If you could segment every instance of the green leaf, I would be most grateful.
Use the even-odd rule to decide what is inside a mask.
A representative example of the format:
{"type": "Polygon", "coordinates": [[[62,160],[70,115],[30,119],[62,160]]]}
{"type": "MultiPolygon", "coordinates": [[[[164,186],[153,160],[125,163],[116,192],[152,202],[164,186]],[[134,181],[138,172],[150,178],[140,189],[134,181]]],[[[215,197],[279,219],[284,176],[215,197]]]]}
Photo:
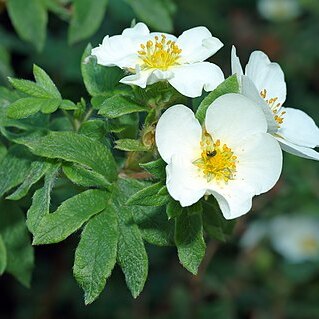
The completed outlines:
{"type": "Polygon", "coordinates": [[[116,141],[115,140],[115,144],[114,148],[125,151],[136,151],[141,152],[148,151],[148,148],[142,144],[143,143],[139,140],[129,139],[121,139],[116,141]]]}
{"type": "Polygon", "coordinates": [[[99,27],[104,17],[108,0],[97,0],[93,1],[89,0],[73,0],[73,14],[70,25],[69,32],[69,42],[72,44],[81,40],[85,39],[89,37],[95,33],[99,27]]]}
{"type": "Polygon", "coordinates": [[[52,97],[50,93],[46,91],[43,87],[39,86],[37,83],[27,80],[21,79],[17,79],[9,77],[9,81],[14,88],[24,93],[33,97],[42,98],[50,98],[52,97]]]}
{"type": "Polygon", "coordinates": [[[0,233],[7,250],[7,263],[6,272],[11,274],[26,287],[30,286],[32,272],[34,261],[34,255],[29,236],[25,223],[24,215],[17,205],[10,202],[0,203],[0,233]]]}
{"type": "Polygon", "coordinates": [[[224,218],[216,201],[212,196],[207,200],[203,202],[204,209],[203,212],[203,223],[205,232],[211,237],[221,241],[226,242],[232,233],[234,228],[236,224],[236,220],[227,220],[224,218]]]}
{"type": "Polygon", "coordinates": [[[172,219],[173,218],[178,217],[182,214],[183,210],[183,206],[182,208],[179,202],[172,199],[171,199],[167,205],[166,208],[166,212],[168,219],[172,219]]]}
{"type": "Polygon", "coordinates": [[[187,270],[196,275],[198,271],[198,268],[205,254],[206,245],[203,236],[203,232],[202,219],[201,215],[197,214],[190,215],[188,214],[183,214],[176,218],[175,231],[175,241],[177,248],[178,252],[178,256],[181,263],[187,270]]]}
{"type": "Polygon", "coordinates": [[[167,204],[170,199],[166,186],[163,185],[162,182],[158,182],[139,191],[132,196],[131,196],[127,202],[128,205],[155,206],[161,206],[167,204]]]}
{"type": "Polygon", "coordinates": [[[61,108],[59,109],[66,110],[77,110],[78,108],[78,106],[73,102],[69,100],[65,99],[63,99],[59,107],[61,108]]]}
{"type": "Polygon", "coordinates": [[[115,189],[113,196],[113,200],[114,208],[117,213],[118,217],[119,230],[118,251],[117,260],[125,276],[127,285],[135,299],[140,294],[144,286],[148,272],[148,259],[141,233],[137,226],[134,222],[131,211],[131,208],[125,206],[125,196],[123,199],[123,181],[119,180],[119,189],[115,189]]]}
{"type": "Polygon", "coordinates": [[[0,164],[1,162],[7,153],[7,151],[6,147],[2,144],[0,142],[0,164]]]}
{"type": "Polygon", "coordinates": [[[55,112],[61,104],[61,100],[53,98],[40,98],[28,97],[26,98],[22,98],[11,104],[8,108],[7,113],[8,117],[15,119],[25,118],[40,111],[46,114],[55,112]]]}
{"type": "Polygon", "coordinates": [[[126,0],[132,7],[135,13],[139,19],[143,21],[148,25],[157,30],[160,30],[164,32],[170,32],[173,30],[172,11],[175,11],[173,6],[172,1],[162,0],[151,0],[153,1],[145,0],[126,0]]]}
{"type": "Polygon", "coordinates": [[[103,95],[112,90],[119,84],[119,80],[123,77],[123,71],[116,67],[108,67],[102,66],[97,64],[96,57],[90,56],[92,47],[90,43],[86,48],[83,54],[81,62],[81,70],[84,83],[87,90],[90,95],[93,96],[103,95]]]}
{"type": "Polygon", "coordinates": [[[138,112],[145,112],[149,110],[147,107],[139,105],[139,104],[129,99],[128,97],[120,95],[115,95],[111,97],[106,99],[101,105],[98,114],[102,115],[109,118],[115,118],[128,114],[138,112]]]}
{"type": "Polygon", "coordinates": [[[160,158],[158,160],[149,162],[147,163],[143,163],[139,164],[140,166],[148,172],[155,177],[159,179],[165,179],[166,177],[166,175],[165,168],[167,164],[160,158]]]}
{"type": "Polygon", "coordinates": [[[24,40],[32,43],[39,51],[43,48],[46,36],[47,14],[43,1],[39,0],[7,0],[7,7],[10,18],[16,30],[20,37],[24,40]]]}
{"type": "Polygon", "coordinates": [[[4,241],[3,240],[1,234],[0,235],[0,277],[3,274],[6,268],[7,262],[7,253],[4,241]]]}
{"type": "Polygon", "coordinates": [[[69,179],[74,183],[85,187],[98,187],[107,188],[110,184],[108,180],[102,175],[91,170],[86,169],[79,165],[75,164],[65,164],[63,167],[63,171],[64,173],[67,177],[69,179]]]}
{"type": "Polygon", "coordinates": [[[98,190],[87,190],[67,200],[60,205],[56,212],[44,215],[37,227],[34,236],[33,245],[57,243],[65,239],[78,229],[88,220],[93,216],[101,211],[105,208],[109,195],[107,192],[98,190]]]}
{"type": "Polygon", "coordinates": [[[230,93],[238,93],[239,91],[239,86],[236,74],[229,77],[216,88],[205,97],[199,106],[196,113],[196,118],[202,123],[203,123],[206,115],[207,108],[219,97],[225,94],[230,93]]]}
{"type": "MultiPolygon", "coordinates": [[[[174,225],[173,221],[168,221],[165,212],[165,207],[156,207],[134,206],[128,207],[131,211],[135,222],[138,226],[141,232],[144,239],[151,244],[159,246],[170,246],[174,244],[174,225]]],[[[132,179],[122,179],[118,181],[121,189],[123,201],[127,201],[130,196],[143,189],[148,184],[132,179]]]]}
{"type": "Polygon", "coordinates": [[[16,190],[16,191],[9,196],[7,196],[7,199],[14,200],[18,200],[24,197],[28,192],[32,186],[33,185],[42,178],[48,169],[50,168],[51,164],[47,162],[36,161],[31,163],[30,170],[28,174],[25,178],[22,184],[16,190]]]}
{"type": "Polygon", "coordinates": [[[8,152],[5,156],[0,163],[0,197],[8,191],[23,182],[25,178],[29,172],[30,166],[30,161],[24,157],[26,152],[21,146],[15,146],[10,148],[8,152]]]}
{"type": "Polygon", "coordinates": [[[36,191],[33,196],[32,200],[32,204],[27,212],[27,219],[26,223],[29,230],[32,234],[35,234],[38,226],[41,220],[45,215],[49,214],[51,197],[50,195],[56,178],[59,172],[60,167],[59,163],[51,166],[48,170],[46,174],[44,182],[44,186],[36,191]]]}
{"type": "Polygon", "coordinates": [[[33,73],[37,84],[41,87],[53,97],[58,99],[62,99],[61,95],[59,91],[52,80],[46,72],[38,66],[34,64],[33,67],[33,73]]]}
{"type": "Polygon", "coordinates": [[[96,172],[104,176],[110,182],[114,181],[117,177],[117,169],[115,161],[112,154],[108,148],[101,143],[83,135],[72,132],[50,132],[49,134],[43,137],[31,139],[25,142],[32,152],[37,155],[50,158],[59,158],[66,161],[78,163],[90,168],[96,172]]]}
{"type": "Polygon", "coordinates": [[[91,303],[99,296],[105,285],[107,279],[111,274],[116,262],[118,238],[118,230],[117,215],[113,208],[110,205],[108,208],[97,215],[90,220],[85,227],[81,235],[81,239],[75,253],[75,258],[73,270],[74,275],[77,281],[83,289],[85,293],[85,303],[86,305],[91,303]]]}
{"type": "Polygon", "coordinates": [[[88,137],[98,140],[103,143],[104,143],[108,140],[107,139],[106,137],[109,132],[108,131],[106,121],[101,119],[93,119],[95,120],[90,120],[83,123],[80,128],[79,133],[80,133],[87,136],[88,137]]]}

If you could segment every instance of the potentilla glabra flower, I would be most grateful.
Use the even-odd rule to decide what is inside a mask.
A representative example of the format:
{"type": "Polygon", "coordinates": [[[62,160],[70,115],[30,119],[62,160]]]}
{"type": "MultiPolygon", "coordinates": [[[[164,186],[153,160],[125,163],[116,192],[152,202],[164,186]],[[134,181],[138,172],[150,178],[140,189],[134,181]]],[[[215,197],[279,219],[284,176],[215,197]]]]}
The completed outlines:
{"type": "Polygon", "coordinates": [[[125,29],[122,34],[104,38],[102,43],[99,47],[93,48],[91,54],[97,58],[97,63],[106,66],[117,66],[132,74],[123,77],[120,82],[127,84],[136,85],[144,88],[148,85],[161,81],[167,81],[178,91],[182,94],[189,97],[196,97],[202,95],[202,90],[211,91],[225,79],[221,69],[217,65],[204,61],[218,51],[223,45],[220,40],[212,36],[208,29],[204,27],[196,27],[186,31],[182,35],[177,38],[173,35],[164,33],[151,33],[146,25],[142,23],[137,23],[134,27],[125,29]]]}
{"type": "Polygon", "coordinates": [[[286,85],[283,72],[279,64],[270,61],[267,55],[260,51],[255,51],[251,54],[244,73],[235,48],[233,46],[231,55],[232,73],[237,74],[241,87],[241,92],[248,97],[255,101],[264,112],[268,123],[268,130],[280,143],[282,149],[292,154],[309,159],[319,160],[319,153],[312,149],[319,146],[319,129],[311,117],[301,110],[287,107],[283,107],[286,97],[286,85]]]}
{"type": "Polygon", "coordinates": [[[155,138],[159,153],[167,164],[166,168],[167,178],[166,183],[170,195],[184,207],[192,205],[205,195],[213,195],[218,202],[222,212],[226,219],[232,219],[247,213],[252,205],[252,197],[267,191],[274,186],[280,175],[282,166],[282,153],[278,143],[267,131],[267,123],[262,111],[250,100],[241,94],[226,94],[215,100],[209,107],[206,114],[205,123],[202,127],[190,109],[183,105],[175,105],[164,112],[159,121],[156,128],[155,138]]]}

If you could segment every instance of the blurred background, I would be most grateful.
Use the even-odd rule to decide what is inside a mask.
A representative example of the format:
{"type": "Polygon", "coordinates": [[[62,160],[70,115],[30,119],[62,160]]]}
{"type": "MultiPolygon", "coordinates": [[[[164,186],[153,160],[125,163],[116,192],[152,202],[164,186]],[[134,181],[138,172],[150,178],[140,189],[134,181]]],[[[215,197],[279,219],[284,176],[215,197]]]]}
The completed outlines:
{"type": "MultiPolygon", "coordinates": [[[[285,154],[283,174],[275,188],[270,192],[255,199],[252,212],[238,220],[233,235],[226,242],[208,241],[207,255],[196,278],[180,266],[174,248],[161,248],[148,245],[150,272],[144,291],[137,300],[133,299],[125,285],[122,273],[116,268],[107,285],[105,292],[92,305],[84,306],[82,292],[71,275],[74,253],[79,234],[57,245],[35,247],[36,261],[31,288],[25,288],[9,275],[0,276],[0,319],[56,319],[87,318],[142,319],[199,318],[246,319],[287,318],[310,319],[319,318],[319,172],[318,163],[285,154]]],[[[76,24],[72,19],[73,12],[72,0],[40,0],[48,9],[48,21],[44,34],[37,29],[28,37],[15,27],[15,18],[8,10],[10,0],[0,0],[0,85],[8,86],[7,76],[32,79],[32,64],[36,63],[50,74],[64,97],[78,101],[82,96],[89,99],[81,79],[80,64],[81,55],[89,41],[94,46],[98,45],[106,34],[118,34],[134,20],[146,22],[152,31],[172,32],[177,36],[190,27],[204,25],[226,45],[211,60],[221,66],[227,77],[230,72],[230,47],[235,45],[242,63],[246,64],[251,51],[261,50],[268,54],[271,60],[279,63],[285,72],[288,91],[286,106],[299,108],[308,113],[319,125],[319,2],[312,0],[140,0],[109,0],[105,12],[101,9],[101,22],[98,26],[93,15],[87,23],[92,27],[88,34],[74,31],[76,24]]],[[[25,19],[29,15],[26,0],[25,19]]]]}

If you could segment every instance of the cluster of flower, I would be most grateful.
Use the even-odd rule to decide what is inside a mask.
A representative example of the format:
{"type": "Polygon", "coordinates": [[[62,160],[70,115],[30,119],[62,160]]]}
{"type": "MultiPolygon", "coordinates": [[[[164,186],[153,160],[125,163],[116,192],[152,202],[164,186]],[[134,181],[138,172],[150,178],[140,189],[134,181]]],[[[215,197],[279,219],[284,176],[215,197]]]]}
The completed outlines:
{"type": "MultiPolygon", "coordinates": [[[[274,186],[280,176],[282,168],[282,150],[306,158],[319,160],[319,154],[313,149],[319,145],[319,129],[308,115],[297,109],[282,107],[286,97],[286,85],[283,72],[279,65],[270,61],[266,54],[260,51],[252,52],[244,72],[233,46],[231,54],[232,73],[237,75],[241,93],[226,94],[219,97],[208,107],[203,125],[199,123],[191,109],[183,105],[175,105],[166,110],[159,120],[156,128],[155,139],[159,154],[167,164],[167,187],[170,195],[184,207],[194,204],[204,196],[212,194],[216,199],[225,218],[230,219],[243,215],[251,209],[253,196],[266,192],[274,186]]],[[[203,90],[212,91],[225,79],[222,71],[217,65],[205,61],[223,46],[222,42],[211,34],[206,27],[196,27],[186,31],[177,38],[171,34],[151,33],[145,24],[137,23],[134,27],[125,29],[121,35],[106,36],[100,46],[93,49],[91,54],[96,56],[98,63],[105,66],[117,66],[129,72],[120,82],[131,85],[136,85],[142,88],[159,81],[168,81],[179,93],[192,98],[201,96],[203,90]]]]}

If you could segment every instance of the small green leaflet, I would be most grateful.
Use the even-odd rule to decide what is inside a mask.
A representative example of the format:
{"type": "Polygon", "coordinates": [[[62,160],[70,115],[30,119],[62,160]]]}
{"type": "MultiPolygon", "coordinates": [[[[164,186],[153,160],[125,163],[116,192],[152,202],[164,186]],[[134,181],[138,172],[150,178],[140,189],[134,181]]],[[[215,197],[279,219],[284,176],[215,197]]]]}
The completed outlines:
{"type": "Polygon", "coordinates": [[[166,175],[165,168],[167,164],[160,158],[156,160],[151,162],[139,164],[140,166],[156,178],[161,179],[165,179],[166,177],[166,175]]]}
{"type": "Polygon", "coordinates": [[[150,150],[145,146],[144,146],[142,142],[140,140],[128,139],[122,139],[115,141],[115,148],[124,151],[129,151],[144,152],[150,150]]]}
{"type": "Polygon", "coordinates": [[[6,269],[5,271],[11,274],[21,283],[25,286],[29,288],[34,262],[34,255],[29,236],[25,223],[24,215],[20,208],[12,202],[4,201],[6,202],[0,202],[0,233],[4,244],[6,248],[7,262],[6,269]]]}
{"type": "Polygon", "coordinates": [[[177,248],[178,252],[178,256],[181,263],[186,269],[195,275],[197,274],[199,266],[205,254],[206,246],[203,236],[203,231],[202,218],[200,214],[182,214],[174,220],[176,221],[175,228],[175,241],[177,248]]]}
{"type": "Polygon", "coordinates": [[[85,292],[85,304],[90,304],[99,296],[105,285],[107,279],[111,274],[116,262],[118,238],[118,230],[117,215],[112,206],[109,206],[99,214],[93,217],[86,225],[81,235],[81,239],[75,253],[75,258],[73,270],[74,276],[85,292]]]}
{"type": "Polygon", "coordinates": [[[1,234],[0,235],[0,276],[2,275],[6,268],[7,262],[7,253],[4,241],[3,240],[1,234]]]}
{"type": "Polygon", "coordinates": [[[205,97],[199,106],[196,113],[196,118],[200,121],[198,122],[203,123],[205,119],[207,108],[219,97],[225,94],[230,93],[238,93],[239,91],[239,86],[238,82],[237,77],[236,75],[233,75],[229,77],[216,88],[205,97]]]}
{"type": "Polygon", "coordinates": [[[65,239],[70,235],[77,230],[89,219],[96,214],[102,211],[105,207],[109,197],[109,193],[98,190],[87,190],[63,202],[56,212],[44,215],[35,231],[33,245],[57,243],[65,239]]]}

